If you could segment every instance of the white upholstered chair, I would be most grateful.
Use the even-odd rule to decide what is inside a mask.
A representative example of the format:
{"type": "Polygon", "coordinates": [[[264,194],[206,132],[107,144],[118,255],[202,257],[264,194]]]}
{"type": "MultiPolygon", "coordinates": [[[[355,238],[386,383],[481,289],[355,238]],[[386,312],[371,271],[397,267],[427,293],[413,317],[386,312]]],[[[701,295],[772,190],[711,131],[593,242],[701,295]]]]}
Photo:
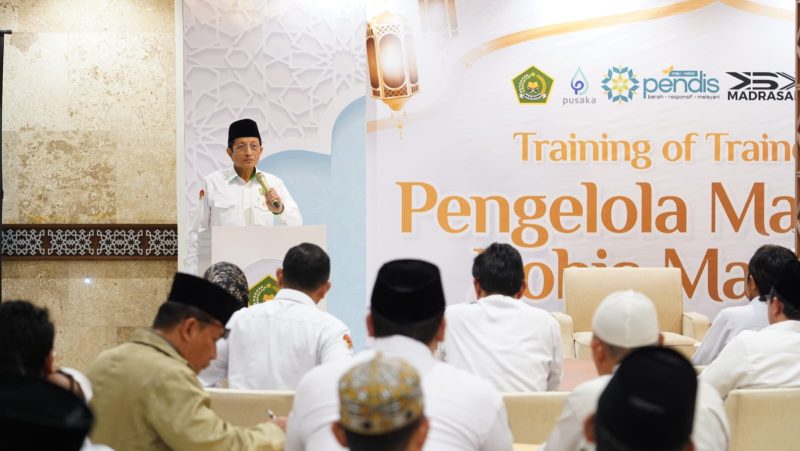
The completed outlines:
{"type": "MultiPolygon", "coordinates": [[[[619,268],[567,268],[564,272],[564,286],[565,316],[556,316],[561,324],[562,334],[571,329],[574,350],[576,358],[591,358],[590,342],[592,337],[591,324],[594,311],[601,301],[610,293],[621,290],[633,289],[646,295],[653,301],[658,313],[659,327],[664,337],[664,345],[680,351],[690,359],[709,327],[709,321],[705,316],[694,312],[684,312],[680,270],[676,268],[656,268],[623,267],[619,268]]],[[[564,337],[565,347],[570,340],[564,337]]]]}
{"type": "Polygon", "coordinates": [[[503,393],[503,399],[506,406],[514,443],[527,444],[541,444],[546,440],[561,414],[565,400],[570,392],[546,392],[524,393],[508,393],[503,393]]]}
{"type": "Polygon", "coordinates": [[[739,389],[731,391],[726,400],[725,405],[731,428],[731,437],[729,451],[749,451],[753,450],[786,451],[792,451],[800,449],[800,428],[794,427],[793,422],[800,410],[800,388],[768,388],[764,389],[739,389]]]}

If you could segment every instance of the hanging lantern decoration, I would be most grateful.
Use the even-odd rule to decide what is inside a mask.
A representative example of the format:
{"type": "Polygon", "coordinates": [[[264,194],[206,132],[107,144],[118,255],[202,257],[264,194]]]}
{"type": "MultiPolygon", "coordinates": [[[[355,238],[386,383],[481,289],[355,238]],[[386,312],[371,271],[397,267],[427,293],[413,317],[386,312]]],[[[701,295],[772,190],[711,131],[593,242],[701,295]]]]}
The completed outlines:
{"type": "Polygon", "coordinates": [[[419,82],[416,59],[411,29],[406,19],[399,15],[386,11],[369,21],[366,34],[366,45],[369,74],[372,96],[381,100],[394,111],[399,111],[408,100],[419,91],[419,82]]]}
{"type": "Polygon", "coordinates": [[[423,32],[432,34],[443,37],[450,38],[457,36],[458,32],[458,27],[455,0],[419,0],[419,8],[422,27],[423,32]]]}

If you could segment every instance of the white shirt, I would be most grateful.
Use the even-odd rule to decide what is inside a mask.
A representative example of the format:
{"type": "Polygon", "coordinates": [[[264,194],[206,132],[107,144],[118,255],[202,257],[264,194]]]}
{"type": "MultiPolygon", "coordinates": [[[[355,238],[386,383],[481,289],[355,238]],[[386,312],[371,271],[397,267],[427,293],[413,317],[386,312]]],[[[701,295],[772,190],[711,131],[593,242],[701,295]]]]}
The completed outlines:
{"type": "MultiPolygon", "coordinates": [[[[551,432],[546,443],[541,447],[539,451],[569,451],[590,450],[594,449],[594,445],[589,443],[584,439],[583,430],[584,420],[590,415],[596,411],[598,401],[603,391],[610,380],[612,375],[603,375],[577,386],[565,401],[564,408],[554,428],[551,432]]],[[[719,396],[714,388],[701,382],[698,385],[692,438],[696,451],[727,451],[729,442],[730,429],[723,401],[719,396]]]]}
{"type": "Polygon", "coordinates": [[[197,209],[194,215],[188,239],[188,251],[185,261],[188,273],[197,273],[197,248],[199,231],[214,226],[244,226],[248,225],[265,226],[280,224],[293,226],[302,225],[302,218],[299,208],[281,179],[273,175],[256,169],[256,174],[246,183],[232,167],[214,172],[203,179],[197,209]],[[269,187],[275,189],[284,206],[283,213],[274,215],[267,206],[265,194],[257,178],[258,173],[263,174],[269,187]]]}
{"type": "Polygon", "coordinates": [[[505,392],[527,392],[557,390],[561,382],[563,369],[563,356],[559,324],[548,312],[529,305],[520,300],[505,295],[491,295],[472,302],[448,306],[446,310],[447,327],[445,340],[440,346],[440,356],[446,362],[491,381],[498,390],[505,392]]]}
{"type": "Polygon", "coordinates": [[[726,308],[719,312],[694,356],[692,361],[696,365],[707,365],[712,362],[732,338],[745,330],[760,330],[769,325],[767,303],[759,301],[757,296],[746,305],[726,308]]]}
{"type": "Polygon", "coordinates": [[[237,389],[294,390],[303,375],[315,366],[341,359],[351,359],[352,347],[349,329],[341,321],[330,314],[319,310],[311,298],[302,292],[284,288],[277,292],[275,299],[236,311],[226,326],[230,331],[228,338],[217,341],[217,357],[198,377],[205,386],[213,386],[227,376],[229,387],[237,389]]]}
{"type": "Polygon", "coordinates": [[[723,398],[726,398],[731,390],[739,388],[755,388],[800,387],[800,321],[787,320],[772,324],[759,331],[744,331],[731,340],[718,356],[701,374],[700,379],[715,387],[723,398]]]}
{"type": "Polygon", "coordinates": [[[486,381],[444,363],[436,361],[427,345],[401,335],[374,339],[373,349],[358,353],[351,361],[343,361],[321,366],[309,372],[298,385],[291,414],[288,421],[286,451],[338,451],[344,449],[339,446],[331,431],[331,424],[339,419],[338,383],[342,375],[354,365],[370,360],[379,352],[385,355],[405,359],[420,373],[424,398],[424,412],[430,423],[430,427],[424,449],[430,451],[465,451],[470,450],[493,451],[512,451],[512,439],[505,407],[499,392],[486,381]]]}

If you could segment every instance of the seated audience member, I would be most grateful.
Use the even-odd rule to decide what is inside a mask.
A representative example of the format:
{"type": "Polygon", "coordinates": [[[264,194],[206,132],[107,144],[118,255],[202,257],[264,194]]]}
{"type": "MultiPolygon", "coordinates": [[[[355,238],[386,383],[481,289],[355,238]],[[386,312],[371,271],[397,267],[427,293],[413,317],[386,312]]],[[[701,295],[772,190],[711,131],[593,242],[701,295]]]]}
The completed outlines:
{"type": "Polygon", "coordinates": [[[331,425],[340,420],[340,408],[337,393],[337,382],[351,367],[375,359],[376,354],[404,359],[416,369],[421,377],[425,403],[425,415],[431,421],[425,449],[440,451],[461,450],[512,450],[512,440],[505,407],[500,394],[488,381],[435,359],[432,353],[445,334],[445,300],[438,268],[433,264],[417,260],[396,260],[384,264],[378,272],[371,297],[370,312],[367,317],[367,331],[374,339],[371,349],[357,354],[353,359],[335,362],[317,367],[306,374],[297,388],[287,428],[287,451],[307,451],[341,450],[332,432],[331,425]]]}
{"type": "Polygon", "coordinates": [[[445,339],[440,350],[440,357],[448,363],[482,377],[492,382],[498,390],[509,392],[524,392],[557,390],[561,382],[563,367],[563,357],[559,324],[555,318],[544,310],[531,306],[519,300],[527,287],[521,256],[515,248],[507,244],[494,243],[474,258],[472,270],[474,288],[477,296],[477,301],[449,306],[446,310],[447,329],[445,339]]]}
{"type": "Polygon", "coordinates": [[[242,270],[236,265],[226,262],[217,262],[209,267],[204,273],[203,278],[208,281],[226,290],[236,299],[241,309],[248,306],[249,302],[249,288],[246,276],[242,270]]]}
{"type": "MultiPolygon", "coordinates": [[[[81,450],[94,418],[85,403],[80,390],[75,384],[69,383],[68,373],[55,368],[53,352],[55,328],[49,317],[48,311],[25,301],[7,301],[0,304],[0,441],[2,449],[44,449],[81,450]]],[[[91,449],[87,442],[85,449],[91,449]]]]}
{"type": "Polygon", "coordinates": [[[423,396],[417,371],[402,359],[385,358],[378,354],[375,358],[352,368],[343,376],[339,383],[340,420],[332,424],[333,431],[339,444],[353,451],[421,451],[427,435],[429,424],[423,413],[423,396]]]}
{"type": "MultiPolygon", "coordinates": [[[[591,346],[593,360],[600,376],[576,387],[566,399],[562,413],[542,450],[547,451],[574,451],[592,448],[581,437],[584,420],[596,410],[598,399],[621,361],[630,353],[639,347],[660,345],[662,340],[659,331],[656,309],[651,300],[640,293],[630,290],[610,294],[599,305],[594,314],[592,323],[593,335],[591,346]]],[[[728,422],[722,401],[714,389],[706,385],[699,389],[696,408],[694,444],[698,451],[723,451],[727,449],[730,434],[728,422]]]]}
{"type": "Polygon", "coordinates": [[[800,262],[793,260],[786,263],[773,284],[767,304],[769,325],[760,331],[744,331],[731,340],[718,356],[701,374],[700,379],[715,387],[723,398],[727,397],[730,391],[739,388],[800,387],[800,262]]]}
{"type": "Polygon", "coordinates": [[[95,392],[91,402],[98,419],[92,440],[121,450],[136,449],[214,450],[239,449],[273,451],[283,449],[285,433],[274,423],[263,423],[247,428],[235,427],[221,419],[210,407],[210,397],[195,377],[215,356],[217,340],[226,334],[225,324],[240,304],[228,292],[198,277],[177,272],[167,302],[161,305],[150,329],[136,331],[127,342],[100,354],[86,371],[95,392]]]}
{"type": "Polygon", "coordinates": [[[745,284],[745,294],[749,300],[748,305],[725,308],[719,312],[698,349],[693,357],[693,364],[698,365],[707,365],[711,363],[730,340],[744,330],[759,330],[769,325],[767,311],[767,302],[771,288],[778,273],[786,262],[797,259],[794,253],[790,250],[781,246],[773,245],[762,245],[750,259],[745,284]]]}
{"type": "Polygon", "coordinates": [[[228,322],[229,336],[218,343],[217,356],[209,368],[200,374],[201,381],[207,386],[214,385],[227,376],[229,388],[237,389],[294,390],[303,375],[315,366],[339,359],[349,359],[352,355],[352,346],[349,329],[336,317],[318,309],[317,305],[329,290],[330,261],[328,255],[318,245],[303,243],[289,249],[276,275],[280,289],[273,300],[237,311],[228,322]]]}
{"type": "Polygon", "coordinates": [[[658,347],[645,347],[633,351],[625,357],[603,391],[598,401],[596,413],[587,419],[584,430],[587,440],[596,444],[597,451],[654,450],[672,451],[682,450],[689,451],[694,450],[691,437],[695,413],[697,382],[696,373],[688,360],[678,352],[671,349],[658,347]]]}

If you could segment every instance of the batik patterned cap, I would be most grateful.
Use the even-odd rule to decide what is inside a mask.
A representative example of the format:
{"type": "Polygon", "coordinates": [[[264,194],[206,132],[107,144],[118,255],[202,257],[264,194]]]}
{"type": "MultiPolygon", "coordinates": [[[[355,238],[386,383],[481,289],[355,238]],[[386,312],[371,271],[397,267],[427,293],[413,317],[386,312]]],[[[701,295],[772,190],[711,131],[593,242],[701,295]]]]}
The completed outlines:
{"type": "Polygon", "coordinates": [[[386,357],[378,354],[375,358],[352,368],[342,377],[339,383],[340,415],[340,425],[348,431],[365,435],[379,435],[393,432],[409,425],[421,417],[423,413],[423,397],[418,373],[413,367],[401,359],[386,357]]]}
{"type": "Polygon", "coordinates": [[[248,297],[249,289],[247,280],[243,271],[237,266],[231,263],[225,262],[218,262],[209,267],[205,272],[203,278],[216,285],[224,289],[237,299],[241,307],[246,307],[248,304],[248,297]]]}

